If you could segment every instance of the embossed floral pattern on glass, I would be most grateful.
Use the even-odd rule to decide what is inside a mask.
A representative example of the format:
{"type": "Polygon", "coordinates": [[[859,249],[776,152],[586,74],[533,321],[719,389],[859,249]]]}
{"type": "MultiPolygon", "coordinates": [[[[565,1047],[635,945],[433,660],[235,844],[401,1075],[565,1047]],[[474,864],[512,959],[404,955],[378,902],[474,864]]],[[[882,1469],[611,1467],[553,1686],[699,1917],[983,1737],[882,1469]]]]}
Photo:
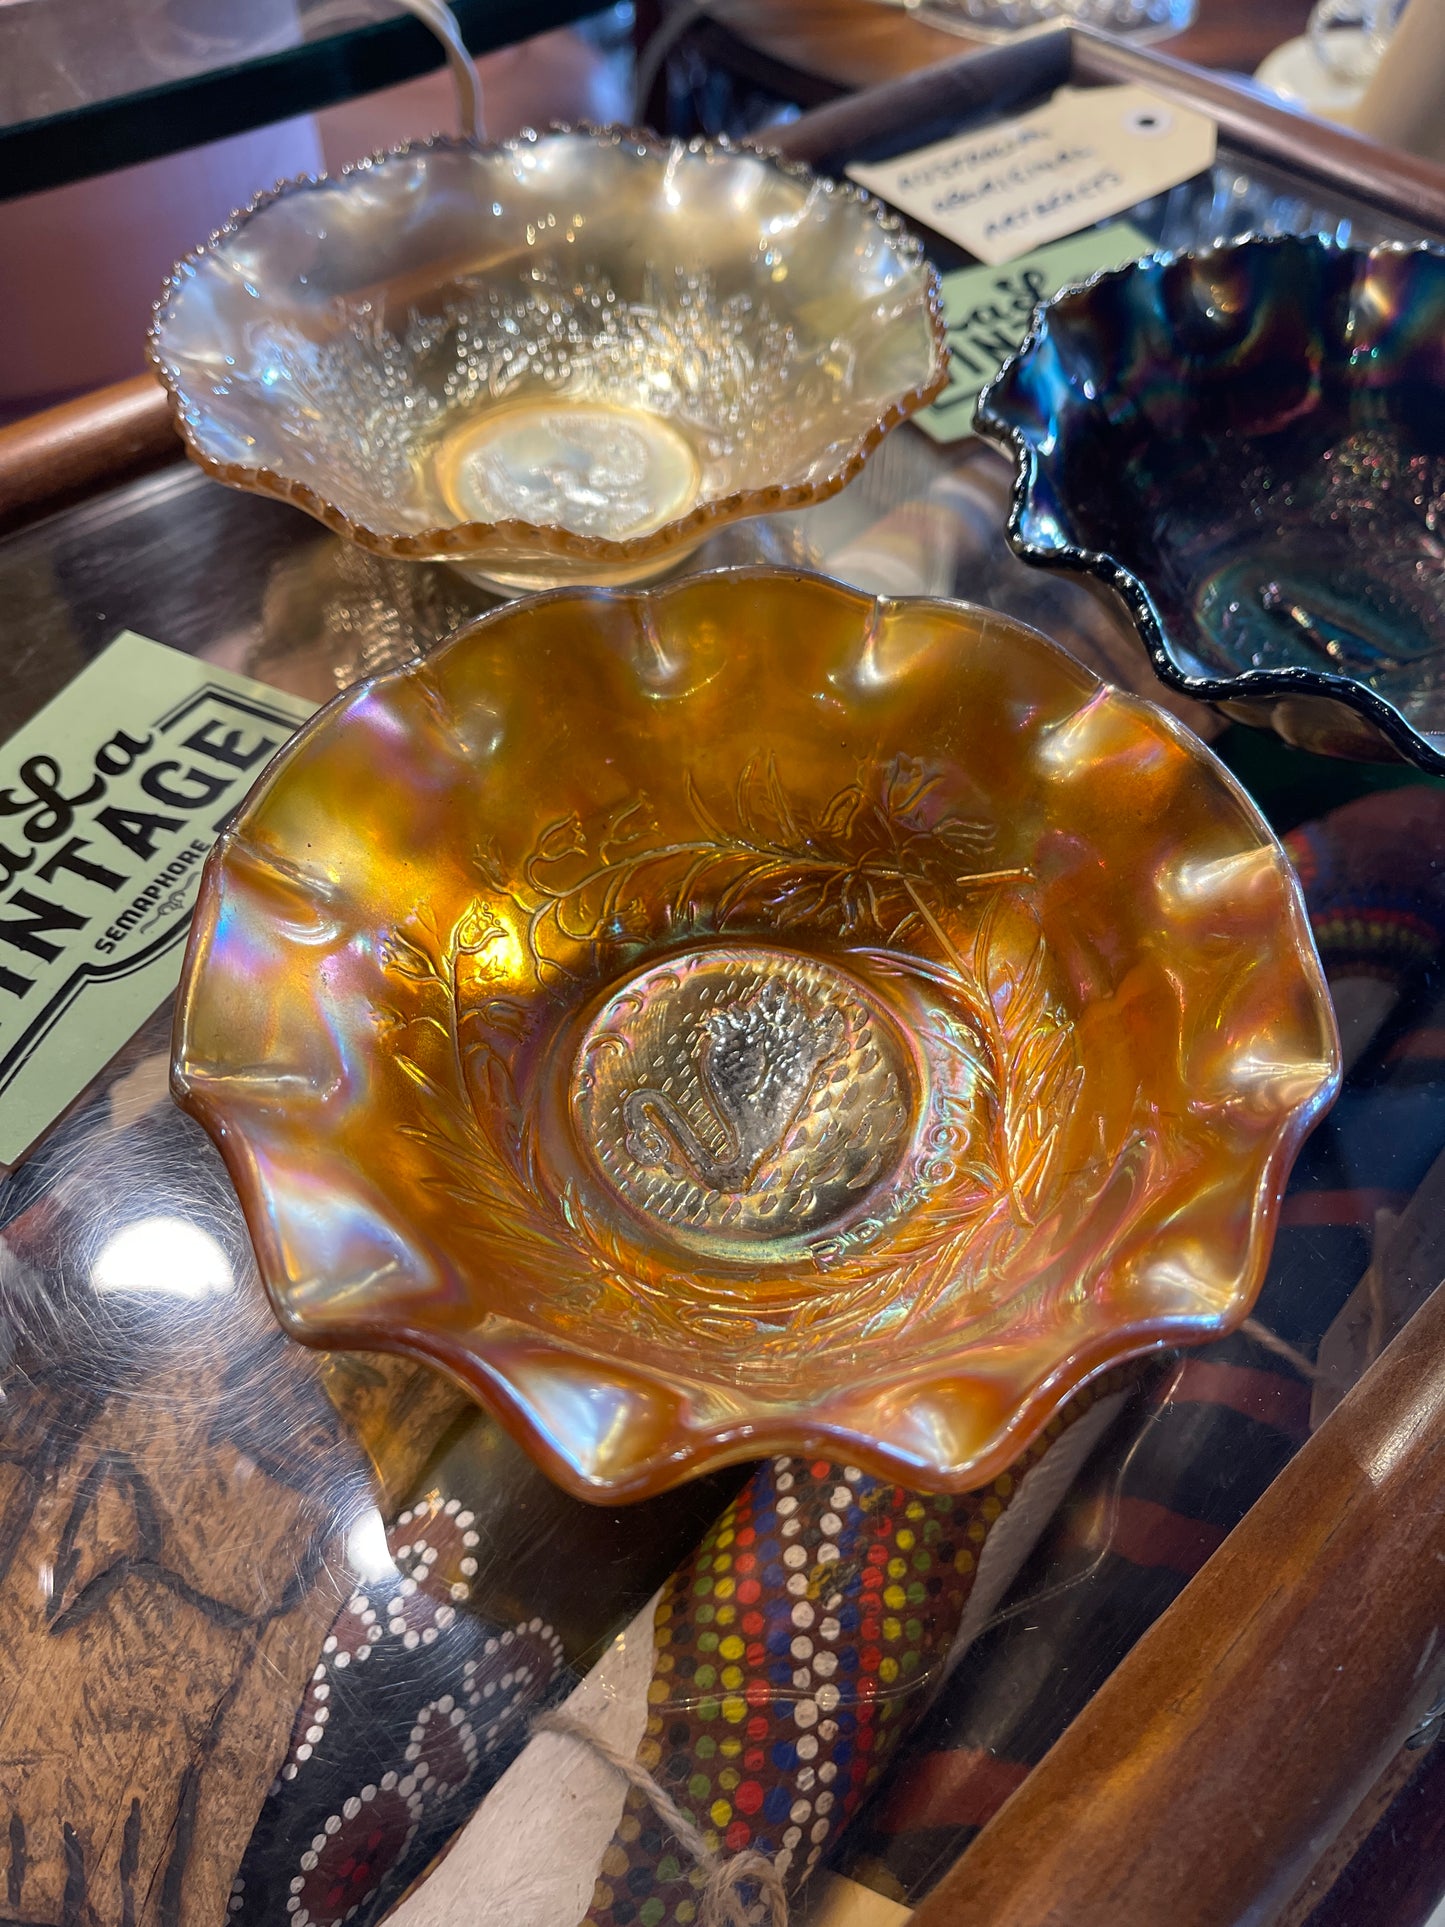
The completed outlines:
{"type": "Polygon", "coordinates": [[[979,426],[1013,446],[1020,465],[1010,537],[1024,557],[1085,568],[1115,584],[1130,603],[1159,674],[1180,691],[1241,706],[1307,747],[1347,754],[1400,755],[1445,772],[1445,253],[1428,247],[1351,249],[1318,237],[1272,237],[1176,257],[1154,257],[1061,294],[1043,308],[1023,349],[979,400],[979,426]]]}
{"type": "Polygon", "coordinates": [[[175,1088],[226,1153],[280,1317],[311,1343],[396,1349],[437,1361],[489,1403],[558,1477],[581,1493],[645,1493],[700,1468],[775,1450],[826,1449],[918,1484],[966,1489],[1006,1466],[1080,1380],[1124,1355],[1224,1330],[1243,1316],[1260,1281],[1287,1164],[1338,1078],[1333,1020],[1289,863],[1252,806],[1193,736],[1012,621],[959,603],[877,602],[814,576],[737,570],[638,595],[554,594],[488,616],[420,663],[341,696],[285,752],[216,849],[202,890],[177,1025],[175,1088]]]}
{"type": "Polygon", "coordinates": [[[221,479],[288,497],[365,545],[400,555],[452,558],[520,587],[570,578],[628,580],[676,558],[722,520],[825,497],[853,475],[882,434],[940,387],[945,359],[935,274],[896,219],[859,192],[742,150],[561,130],[491,150],[444,140],[409,149],[320,183],[298,183],[262,200],[176,270],[158,307],[150,348],[192,455],[221,479]]]}

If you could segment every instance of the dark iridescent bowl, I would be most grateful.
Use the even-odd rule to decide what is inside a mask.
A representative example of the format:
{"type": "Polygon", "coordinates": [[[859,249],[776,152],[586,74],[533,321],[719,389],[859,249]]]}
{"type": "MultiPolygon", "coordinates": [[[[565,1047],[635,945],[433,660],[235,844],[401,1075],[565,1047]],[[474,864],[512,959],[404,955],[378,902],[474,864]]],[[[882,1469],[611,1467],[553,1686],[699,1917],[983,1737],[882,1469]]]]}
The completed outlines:
{"type": "Polygon", "coordinates": [[[1445,773],[1445,252],[1428,246],[1349,249],[1321,237],[1283,236],[1146,259],[1063,292],[1038,310],[1026,341],[979,400],[975,425],[1018,458],[1009,539],[1025,560],[1087,571],[1120,590],[1163,681],[1310,750],[1369,759],[1403,759],[1445,773]]]}

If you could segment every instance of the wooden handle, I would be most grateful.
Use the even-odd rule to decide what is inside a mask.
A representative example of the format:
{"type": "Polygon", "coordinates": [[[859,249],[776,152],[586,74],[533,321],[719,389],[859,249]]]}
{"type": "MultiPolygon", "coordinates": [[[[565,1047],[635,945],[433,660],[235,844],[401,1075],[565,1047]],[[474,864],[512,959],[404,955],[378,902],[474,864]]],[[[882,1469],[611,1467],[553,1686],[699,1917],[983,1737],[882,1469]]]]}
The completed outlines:
{"type": "Polygon", "coordinates": [[[1123,1663],[916,1913],[914,1927],[1264,1927],[1275,1919],[1441,1691],[1445,1659],[1445,1293],[1438,1289],[1123,1663]]]}
{"type": "Polygon", "coordinates": [[[986,109],[997,115],[1041,102],[1068,79],[1071,41],[1067,30],[1056,30],[1010,45],[968,54],[842,98],[804,114],[790,124],[762,129],[757,139],[789,157],[808,162],[823,162],[849,155],[881,136],[897,136],[900,129],[913,129],[921,140],[940,138],[943,131],[930,125],[941,115],[956,121],[986,109]]]}
{"type": "Polygon", "coordinates": [[[0,429],[0,530],[25,522],[99,485],[112,484],[181,456],[182,448],[171,422],[167,397],[153,376],[144,375],[98,390],[0,429]]]}

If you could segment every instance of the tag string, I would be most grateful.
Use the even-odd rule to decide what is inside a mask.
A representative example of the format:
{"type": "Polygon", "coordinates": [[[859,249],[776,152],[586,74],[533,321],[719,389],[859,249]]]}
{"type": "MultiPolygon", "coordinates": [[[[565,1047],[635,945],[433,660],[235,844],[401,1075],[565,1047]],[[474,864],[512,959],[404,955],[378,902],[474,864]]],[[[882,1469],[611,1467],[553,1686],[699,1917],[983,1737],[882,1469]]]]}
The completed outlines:
{"type": "Polygon", "coordinates": [[[705,1875],[698,1896],[698,1927],[757,1927],[761,1920],[769,1927],[788,1927],[788,1905],[782,1876],[770,1858],[754,1848],[726,1857],[712,1851],[699,1829],[658,1782],[637,1761],[614,1748],[586,1724],[561,1708],[544,1715],[533,1723],[533,1733],[550,1732],[585,1745],[641,1794],[705,1875]],[[744,1885],[753,1884],[768,1913],[759,1915],[743,1896],[744,1885]]]}

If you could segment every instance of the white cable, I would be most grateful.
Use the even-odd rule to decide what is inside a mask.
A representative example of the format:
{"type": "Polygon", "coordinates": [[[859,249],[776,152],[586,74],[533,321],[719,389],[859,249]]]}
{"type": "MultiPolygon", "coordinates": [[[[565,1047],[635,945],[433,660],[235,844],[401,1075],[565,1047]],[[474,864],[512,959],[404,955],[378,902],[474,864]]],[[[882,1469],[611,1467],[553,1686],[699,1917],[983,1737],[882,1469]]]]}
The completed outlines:
{"type": "Polygon", "coordinates": [[[398,0],[401,6],[425,23],[443,44],[455,86],[458,118],[462,134],[472,140],[485,140],[485,111],[480,76],[464,42],[457,20],[446,0],[398,0]]]}

